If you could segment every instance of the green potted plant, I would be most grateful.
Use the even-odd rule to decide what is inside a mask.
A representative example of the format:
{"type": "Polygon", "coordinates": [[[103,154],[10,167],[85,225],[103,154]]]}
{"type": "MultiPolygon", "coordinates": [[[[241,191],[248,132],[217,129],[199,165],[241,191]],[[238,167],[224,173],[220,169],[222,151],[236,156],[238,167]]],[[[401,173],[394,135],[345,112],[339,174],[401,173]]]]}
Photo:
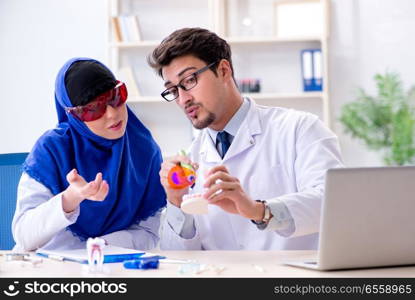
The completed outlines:
{"type": "Polygon", "coordinates": [[[415,145],[414,141],[415,129],[415,111],[412,104],[415,99],[415,86],[413,86],[405,93],[399,74],[387,72],[383,75],[377,73],[374,77],[377,88],[377,96],[368,95],[363,89],[359,88],[356,101],[345,104],[342,108],[340,120],[344,126],[347,133],[351,134],[355,138],[361,139],[372,150],[383,150],[385,165],[403,165],[413,163],[415,154],[415,145]]]}

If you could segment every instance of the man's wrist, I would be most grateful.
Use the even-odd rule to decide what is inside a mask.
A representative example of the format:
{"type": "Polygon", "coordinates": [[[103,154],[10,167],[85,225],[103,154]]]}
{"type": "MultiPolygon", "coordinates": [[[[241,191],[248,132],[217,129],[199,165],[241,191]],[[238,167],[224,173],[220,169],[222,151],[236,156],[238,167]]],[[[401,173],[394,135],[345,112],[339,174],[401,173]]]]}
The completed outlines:
{"type": "Polygon", "coordinates": [[[261,204],[263,208],[263,212],[261,220],[251,219],[251,222],[257,225],[258,229],[263,230],[267,227],[269,222],[273,216],[269,207],[266,201],[262,200],[256,200],[257,203],[261,204]]]}
{"type": "Polygon", "coordinates": [[[265,212],[265,205],[263,202],[259,201],[255,201],[254,208],[254,212],[250,219],[257,222],[261,222],[263,220],[265,212]]]}

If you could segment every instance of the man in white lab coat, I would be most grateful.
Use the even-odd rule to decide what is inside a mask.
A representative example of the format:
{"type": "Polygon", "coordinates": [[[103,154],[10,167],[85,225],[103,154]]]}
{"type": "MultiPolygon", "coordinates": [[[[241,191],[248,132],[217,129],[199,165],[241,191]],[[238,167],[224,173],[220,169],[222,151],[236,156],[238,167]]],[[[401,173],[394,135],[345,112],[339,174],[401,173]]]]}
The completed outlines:
{"type": "Polygon", "coordinates": [[[207,30],[199,28],[185,28],[174,32],[159,45],[148,58],[149,63],[164,80],[165,91],[161,95],[168,101],[176,101],[196,129],[203,129],[190,147],[189,157],[177,156],[163,162],[160,177],[168,198],[165,222],[162,228],[160,249],[183,250],[234,250],[238,249],[257,250],[317,249],[321,205],[324,193],[324,181],[327,168],[342,167],[339,146],[336,136],[313,114],[283,108],[258,106],[252,99],[242,97],[235,82],[229,45],[215,34],[207,30]],[[191,163],[197,168],[197,181],[191,193],[201,192],[210,204],[208,214],[192,215],[184,213],[180,208],[183,195],[189,193],[188,189],[172,189],[168,183],[167,176],[170,169],[180,162],[191,163]]]}

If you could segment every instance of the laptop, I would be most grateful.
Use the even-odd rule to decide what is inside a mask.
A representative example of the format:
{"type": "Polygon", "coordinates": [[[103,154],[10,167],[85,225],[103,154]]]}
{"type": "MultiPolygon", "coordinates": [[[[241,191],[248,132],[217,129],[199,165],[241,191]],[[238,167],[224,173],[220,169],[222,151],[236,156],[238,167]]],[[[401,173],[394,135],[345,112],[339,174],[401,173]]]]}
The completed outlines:
{"type": "Polygon", "coordinates": [[[326,176],[325,198],[323,202],[321,215],[319,248],[317,261],[285,262],[289,265],[320,270],[328,270],[379,267],[415,264],[415,166],[402,167],[345,168],[328,170],[326,176]]]}

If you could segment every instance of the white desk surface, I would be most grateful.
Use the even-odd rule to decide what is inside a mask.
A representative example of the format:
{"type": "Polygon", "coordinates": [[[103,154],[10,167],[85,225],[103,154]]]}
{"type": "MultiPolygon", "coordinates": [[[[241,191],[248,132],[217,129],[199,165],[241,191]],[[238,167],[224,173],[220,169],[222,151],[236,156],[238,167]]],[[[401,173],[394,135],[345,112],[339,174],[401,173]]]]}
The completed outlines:
{"type": "MultiPolygon", "coordinates": [[[[161,263],[158,269],[148,270],[125,269],[121,263],[106,264],[108,272],[104,274],[98,274],[88,273],[86,265],[65,261],[56,261],[51,259],[43,258],[43,262],[33,267],[30,263],[17,261],[6,261],[4,256],[0,256],[0,277],[120,277],[235,277],[286,277],[305,277],[309,278],[316,277],[411,277],[415,278],[415,266],[409,266],[352,270],[331,271],[325,272],[310,270],[283,265],[284,261],[292,260],[311,259],[316,258],[316,251],[158,251],[157,254],[164,255],[171,259],[181,259],[194,260],[198,263],[207,265],[206,270],[198,274],[180,274],[179,269],[180,265],[161,263]],[[224,267],[220,273],[216,272],[224,267]]],[[[0,251],[1,255],[9,251],[0,251]]]]}

